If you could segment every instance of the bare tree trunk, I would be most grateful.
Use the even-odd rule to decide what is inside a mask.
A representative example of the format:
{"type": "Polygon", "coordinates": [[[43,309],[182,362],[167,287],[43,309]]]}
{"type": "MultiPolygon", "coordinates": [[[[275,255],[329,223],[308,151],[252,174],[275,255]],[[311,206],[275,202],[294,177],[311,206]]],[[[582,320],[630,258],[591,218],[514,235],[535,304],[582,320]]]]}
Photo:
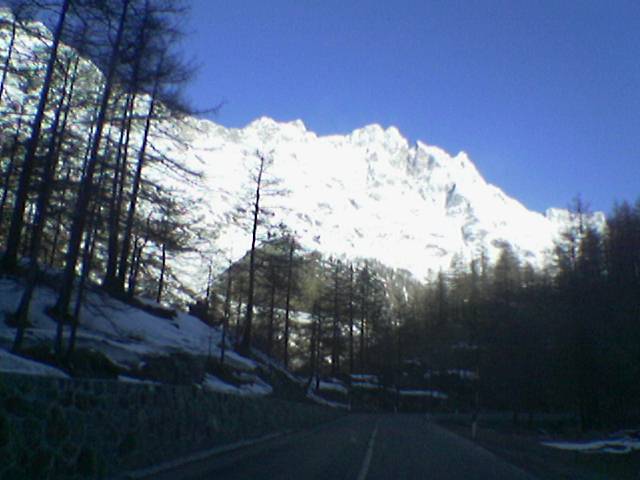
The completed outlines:
{"type": "Polygon", "coordinates": [[[268,331],[267,354],[271,357],[273,346],[274,334],[275,312],[275,304],[276,286],[275,281],[272,281],[270,287],[270,294],[269,317],[268,331]]]}
{"type": "MultiPolygon", "coordinates": [[[[6,204],[9,190],[9,184],[13,175],[13,171],[15,167],[15,159],[20,139],[20,133],[22,129],[22,121],[24,114],[24,105],[20,105],[20,112],[18,118],[18,122],[11,146],[11,150],[9,156],[9,162],[3,179],[4,183],[2,193],[2,200],[0,200],[0,231],[2,231],[2,226],[4,222],[4,208],[6,204]]],[[[2,73],[2,80],[0,80],[0,105],[2,105],[2,96],[4,92],[7,76],[11,67],[11,59],[16,37],[16,18],[14,17],[11,23],[11,34],[7,51],[7,55],[4,62],[2,73]]]]}
{"type": "Polygon", "coordinates": [[[162,293],[164,285],[164,281],[166,264],[166,243],[163,243],[161,250],[161,267],[160,276],[158,284],[158,288],[156,300],[158,304],[161,302],[162,293]]]}
{"type": "Polygon", "coordinates": [[[7,54],[3,65],[3,69],[2,76],[0,80],[0,106],[2,103],[2,98],[5,88],[6,80],[10,66],[12,56],[15,42],[17,25],[16,26],[17,21],[15,17],[12,20],[10,37],[9,44],[7,48],[7,54]]]}
{"type": "MultiPolygon", "coordinates": [[[[76,83],[80,57],[76,55],[74,66],[73,75],[72,75],[68,98],[63,114],[63,118],[55,150],[56,159],[55,160],[56,166],[59,161],[63,145],[66,135],[69,116],[72,106],[71,102],[74,96],[74,92],[76,83]]],[[[54,227],[54,235],[50,254],[48,260],[43,259],[49,266],[53,266],[54,257],[57,250],[57,246],[61,229],[62,210],[60,207],[53,223],[54,227]]],[[[64,199],[64,194],[70,178],[71,170],[69,166],[66,170],[64,182],[64,188],[62,192],[62,199],[64,199]]]]}
{"type": "Polygon", "coordinates": [[[31,203],[28,207],[28,210],[26,214],[24,238],[21,243],[19,257],[27,257],[29,253],[30,240],[31,234],[31,227],[32,227],[35,215],[35,204],[31,203]]]}
{"type": "Polygon", "coordinates": [[[91,270],[99,224],[100,224],[100,208],[95,202],[91,216],[93,225],[92,232],[86,232],[83,250],[82,266],[80,277],[78,282],[77,295],[71,322],[71,330],[66,355],[69,360],[75,349],[78,328],[81,309],[84,299],[86,286],[91,270]]]}
{"type": "Polygon", "coordinates": [[[239,292],[236,307],[236,314],[235,337],[236,337],[235,341],[236,349],[239,345],[240,341],[241,326],[242,308],[242,294],[239,292]]]}
{"type": "Polygon", "coordinates": [[[322,320],[321,316],[318,316],[317,321],[316,337],[316,341],[315,364],[315,384],[316,382],[315,390],[317,391],[319,388],[320,375],[321,361],[321,353],[322,331],[322,320]]]}
{"type": "Polygon", "coordinates": [[[130,139],[131,119],[135,102],[135,93],[129,93],[127,98],[120,128],[120,133],[112,183],[111,194],[109,201],[108,228],[108,243],[106,269],[103,285],[109,290],[117,289],[117,284],[116,280],[118,261],[118,245],[122,195],[125,179],[129,139],[130,139]]]}
{"type": "Polygon", "coordinates": [[[33,121],[31,135],[27,143],[27,149],[18,183],[9,232],[6,243],[7,247],[2,260],[3,269],[10,271],[16,269],[17,259],[24,222],[24,214],[33,171],[36,160],[36,155],[43,121],[44,121],[46,108],[58,54],[58,50],[67,14],[71,0],[64,0],[53,36],[53,40],[47,64],[39,101],[33,121]]]}
{"type": "Polygon", "coordinates": [[[63,323],[68,314],[68,309],[71,297],[75,275],[75,269],[79,253],[81,240],[85,226],[88,206],[93,195],[93,178],[99,155],[101,140],[114,81],[119,52],[124,30],[125,22],[129,4],[129,0],[124,0],[121,15],[119,20],[117,33],[107,71],[104,89],[96,122],[96,126],[91,151],[77,198],[65,262],[65,268],[60,292],[56,303],[51,312],[58,322],[55,350],[60,354],[61,348],[63,323]]]}
{"type": "Polygon", "coordinates": [[[134,246],[134,251],[132,254],[132,258],[128,282],[127,297],[131,298],[135,296],[135,291],[142,261],[142,255],[145,248],[148,243],[148,231],[144,238],[138,247],[137,245],[138,241],[137,238],[134,243],[137,246],[134,246]]]}
{"type": "Polygon", "coordinates": [[[354,372],[354,294],[353,290],[354,280],[354,272],[353,265],[350,265],[349,295],[349,370],[350,374],[349,379],[349,383],[351,383],[351,376],[354,372]]]}
{"type": "MultiPolygon", "coordinates": [[[[36,206],[36,211],[32,229],[29,256],[32,265],[37,265],[37,261],[40,253],[40,246],[45,223],[47,219],[51,194],[56,170],[59,157],[57,149],[61,145],[60,138],[64,133],[59,129],[62,116],[64,112],[65,102],[69,98],[72,93],[72,89],[67,93],[67,84],[69,80],[69,71],[71,66],[69,61],[66,67],[60,100],[55,112],[51,130],[51,135],[45,159],[42,175],[39,193],[36,206]]],[[[79,64],[76,62],[75,67],[79,64]]]]}
{"type": "MultiPolygon", "coordinates": [[[[54,234],[50,250],[47,264],[51,267],[54,265],[55,260],[58,249],[58,245],[60,241],[60,236],[62,228],[62,219],[63,209],[60,207],[54,221],[54,234]]],[[[70,180],[71,172],[71,167],[67,168],[64,180],[65,188],[61,193],[63,200],[66,192],[66,186],[70,180]]]]}
{"type": "MultiPolygon", "coordinates": [[[[53,265],[54,262],[59,240],[60,232],[62,228],[62,209],[60,209],[56,218],[55,227],[56,229],[49,259],[49,266],[53,265]]],[[[72,170],[71,166],[69,166],[66,171],[64,185],[64,189],[60,192],[63,204],[67,192],[72,170]]],[[[83,172],[86,168],[90,154],[91,154],[92,142],[89,139],[83,156],[83,172]]],[[[88,138],[91,139],[94,135],[98,114],[97,108],[95,113],[92,117],[92,122],[89,131],[88,138]]]]}
{"type": "Polygon", "coordinates": [[[332,335],[331,356],[331,375],[335,376],[339,368],[339,332],[340,317],[339,306],[339,264],[334,265],[333,310],[332,335]]]}
{"type": "Polygon", "coordinates": [[[140,238],[136,236],[134,239],[134,244],[133,251],[131,255],[131,261],[129,266],[129,270],[127,284],[127,289],[126,293],[128,298],[132,298],[134,296],[142,253],[145,246],[144,240],[139,244],[140,238]]]}
{"type": "Polygon", "coordinates": [[[360,366],[361,371],[364,372],[365,370],[365,341],[366,319],[366,303],[363,302],[363,308],[361,316],[360,329],[360,342],[359,346],[360,350],[359,354],[360,366]]]}
{"type": "MultiPolygon", "coordinates": [[[[124,288],[124,282],[127,266],[134,219],[139,193],[142,175],[142,171],[145,163],[145,159],[152,118],[154,114],[155,104],[159,86],[159,79],[156,79],[146,119],[142,142],[138,157],[137,165],[133,183],[131,197],[124,230],[122,248],[120,259],[118,277],[118,285],[124,288]]],[[[160,69],[161,65],[157,67],[160,69]]]]}
{"type": "Polygon", "coordinates": [[[309,355],[310,371],[310,375],[307,384],[307,389],[309,389],[314,378],[317,374],[317,346],[316,346],[318,335],[318,320],[317,318],[313,320],[312,326],[310,346],[309,355]]]}
{"type": "Polygon", "coordinates": [[[60,100],[55,112],[52,126],[50,139],[44,165],[31,234],[29,249],[29,265],[27,277],[27,284],[24,290],[18,307],[14,315],[14,320],[17,326],[12,351],[18,351],[21,345],[26,327],[31,300],[38,281],[39,266],[38,261],[40,254],[44,225],[47,219],[49,203],[58,159],[56,148],[58,144],[58,131],[67,95],[67,85],[71,66],[69,61],[66,67],[60,100]]]}
{"type": "Polygon", "coordinates": [[[212,278],[213,276],[212,265],[210,261],[208,268],[207,282],[206,286],[205,301],[207,305],[207,309],[209,307],[210,303],[211,288],[213,279],[212,278]]]}
{"type": "Polygon", "coordinates": [[[134,246],[131,258],[128,280],[127,298],[131,298],[135,295],[135,290],[140,269],[142,262],[142,254],[148,243],[151,232],[151,215],[148,215],[146,222],[144,237],[139,245],[138,244],[139,237],[134,237],[134,246]]]}
{"type": "Polygon", "coordinates": [[[150,27],[153,23],[150,18],[150,0],[145,0],[141,23],[139,27],[134,49],[134,57],[130,81],[128,85],[129,91],[121,128],[116,169],[110,204],[107,267],[103,282],[107,289],[116,294],[123,294],[125,287],[125,278],[128,267],[127,262],[131,245],[132,229],[140,185],[142,169],[144,164],[151,122],[154,112],[160,81],[160,73],[164,60],[162,56],[158,62],[149,111],[146,118],[142,144],[138,156],[137,166],[133,181],[129,207],[125,221],[121,247],[119,252],[120,220],[124,202],[124,197],[132,124],[135,113],[135,107],[137,96],[136,92],[140,87],[141,70],[150,27]],[[125,137],[123,142],[123,132],[125,137]]]}
{"type": "MultiPolygon", "coordinates": [[[[76,298],[73,312],[70,319],[71,325],[70,337],[65,356],[68,360],[74,352],[75,348],[81,308],[84,301],[86,285],[88,281],[92,266],[94,255],[95,245],[101,221],[101,207],[99,202],[94,201],[89,212],[87,231],[84,237],[84,241],[80,276],[78,280],[76,298]]],[[[101,190],[106,177],[105,172],[106,168],[106,164],[102,162],[101,166],[97,190],[101,190]]],[[[60,348],[62,352],[62,339],[60,339],[60,348]]]]}
{"type": "Polygon", "coordinates": [[[19,144],[19,137],[21,132],[22,126],[24,107],[20,107],[23,108],[19,117],[12,143],[9,158],[9,162],[4,177],[4,181],[2,197],[0,201],[0,227],[2,226],[4,219],[4,210],[8,195],[10,181],[15,167],[15,162],[19,144]]]}
{"type": "Polygon", "coordinates": [[[241,343],[241,348],[245,353],[249,352],[251,345],[252,325],[254,298],[255,274],[255,253],[260,205],[261,183],[265,165],[265,158],[261,155],[258,174],[256,184],[255,198],[253,212],[253,219],[252,238],[250,254],[249,274],[248,301],[243,335],[241,343]]]}
{"type": "Polygon", "coordinates": [[[226,289],[224,310],[223,325],[222,336],[220,348],[221,348],[220,359],[221,364],[224,364],[225,355],[226,347],[226,340],[227,332],[229,324],[230,316],[230,306],[231,297],[232,281],[231,268],[229,268],[227,272],[227,282],[226,289]]]}
{"type": "Polygon", "coordinates": [[[293,257],[295,246],[294,241],[291,237],[290,241],[288,261],[287,280],[287,286],[285,306],[284,344],[284,364],[285,368],[288,368],[289,362],[289,352],[288,348],[289,346],[290,324],[290,305],[292,289],[293,257]]]}

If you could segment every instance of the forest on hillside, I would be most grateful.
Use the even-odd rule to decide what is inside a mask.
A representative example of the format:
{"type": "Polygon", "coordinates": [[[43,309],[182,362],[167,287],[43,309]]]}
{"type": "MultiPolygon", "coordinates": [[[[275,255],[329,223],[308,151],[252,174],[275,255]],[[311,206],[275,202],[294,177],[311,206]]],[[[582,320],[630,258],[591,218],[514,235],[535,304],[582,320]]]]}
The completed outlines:
{"type": "MultiPolygon", "coordinates": [[[[503,245],[498,260],[491,265],[482,253],[467,265],[460,261],[429,284],[420,284],[406,272],[391,270],[373,261],[347,262],[314,254],[297,253],[290,257],[292,243],[277,239],[259,250],[257,312],[254,340],[264,351],[277,356],[310,376],[338,377],[348,382],[352,373],[374,373],[388,386],[417,387],[447,392],[455,408],[513,411],[514,417],[539,412],[576,412],[584,430],[638,419],[637,399],[640,391],[635,380],[640,372],[640,302],[640,202],[633,206],[626,202],[614,206],[603,233],[590,224],[585,205],[577,199],[572,207],[572,223],[556,246],[551,265],[539,271],[520,261],[507,243],[503,245]],[[288,272],[293,264],[294,288],[291,307],[309,314],[296,325],[294,334],[288,324],[288,272]]],[[[212,307],[220,322],[231,322],[230,329],[240,335],[244,318],[240,306],[246,294],[247,261],[237,263],[227,273],[228,281],[215,285],[229,301],[212,307]]]]}
{"type": "Polygon", "coordinates": [[[165,146],[181,142],[179,125],[193,112],[181,99],[180,90],[193,71],[177,49],[186,4],[172,0],[11,0],[10,13],[0,15],[0,230],[2,274],[20,279],[24,286],[19,308],[4,319],[16,328],[13,351],[22,350],[35,286],[44,282],[57,290],[57,300],[48,312],[59,324],[53,347],[60,361],[73,350],[79,307],[87,289],[96,289],[131,302],[142,296],[167,304],[191,303],[191,311],[210,324],[218,325],[246,352],[254,345],[301,373],[349,379],[352,373],[377,374],[387,386],[410,381],[418,387],[446,390],[459,407],[510,410],[515,412],[576,411],[584,428],[639,419],[640,376],[640,202],[614,204],[603,231],[590,224],[588,208],[580,200],[573,203],[570,224],[557,244],[548,267],[539,271],[520,261],[506,242],[494,264],[480,251],[472,262],[458,261],[430,283],[422,284],[405,272],[391,270],[372,259],[327,258],[302,248],[285,225],[270,228],[262,200],[266,194],[282,194],[286,186],[268,183],[269,158],[256,152],[256,169],[247,173],[248,195],[238,210],[244,217],[252,240],[245,258],[229,263],[223,274],[196,280],[202,289],[187,289],[179,276],[179,255],[191,251],[205,264],[222,264],[213,246],[216,232],[205,228],[186,192],[200,182],[200,178],[165,146]]]}

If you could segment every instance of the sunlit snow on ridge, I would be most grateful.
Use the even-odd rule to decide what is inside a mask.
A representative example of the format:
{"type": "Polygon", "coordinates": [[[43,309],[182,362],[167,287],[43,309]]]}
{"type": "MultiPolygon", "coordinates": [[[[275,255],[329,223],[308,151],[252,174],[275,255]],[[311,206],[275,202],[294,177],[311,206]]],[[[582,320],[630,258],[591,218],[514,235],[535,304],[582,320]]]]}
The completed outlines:
{"type": "Polygon", "coordinates": [[[374,124],[355,130],[349,135],[319,136],[307,130],[302,121],[280,123],[264,116],[241,128],[227,128],[206,120],[195,120],[183,132],[190,145],[188,153],[193,162],[203,170],[208,193],[206,202],[217,215],[222,226],[218,244],[237,259],[248,249],[248,232],[239,228],[233,212],[242,193],[248,186],[249,171],[256,166],[256,151],[270,156],[274,161],[270,176],[279,179],[282,187],[289,190],[289,195],[263,200],[275,208],[271,224],[285,223],[295,232],[304,246],[327,254],[353,258],[374,258],[392,267],[408,270],[420,279],[433,276],[436,271],[449,269],[455,255],[466,261],[478,257],[484,248],[489,258],[495,260],[502,243],[509,242],[522,260],[536,266],[542,266],[566,219],[563,215],[546,216],[529,210],[494,186],[486,182],[464,151],[453,157],[440,148],[419,142],[411,146],[395,127],[384,128],[374,124]]]}

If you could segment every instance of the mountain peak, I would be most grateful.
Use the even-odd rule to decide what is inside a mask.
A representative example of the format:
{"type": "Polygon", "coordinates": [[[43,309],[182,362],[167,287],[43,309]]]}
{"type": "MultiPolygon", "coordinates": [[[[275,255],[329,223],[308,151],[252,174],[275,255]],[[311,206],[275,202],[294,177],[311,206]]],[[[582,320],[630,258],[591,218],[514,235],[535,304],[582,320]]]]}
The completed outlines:
{"type": "Polygon", "coordinates": [[[248,123],[244,128],[245,130],[248,129],[264,128],[275,127],[279,125],[275,120],[270,117],[266,116],[261,116],[248,123]]]}
{"type": "Polygon", "coordinates": [[[285,128],[287,127],[296,129],[306,133],[307,129],[304,123],[301,119],[297,119],[290,121],[281,122],[267,116],[261,116],[247,124],[243,129],[280,128],[285,128]]]}
{"type": "Polygon", "coordinates": [[[355,145],[368,146],[373,147],[376,143],[384,146],[386,150],[391,151],[406,150],[410,147],[408,141],[395,126],[391,126],[385,129],[380,124],[374,123],[354,130],[347,136],[355,145]]]}

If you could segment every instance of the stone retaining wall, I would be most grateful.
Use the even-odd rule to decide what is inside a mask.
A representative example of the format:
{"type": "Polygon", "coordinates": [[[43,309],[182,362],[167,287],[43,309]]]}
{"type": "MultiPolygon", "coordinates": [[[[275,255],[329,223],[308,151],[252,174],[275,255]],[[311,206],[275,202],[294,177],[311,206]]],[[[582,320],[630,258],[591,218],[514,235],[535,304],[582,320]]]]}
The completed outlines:
{"type": "Polygon", "coordinates": [[[0,479],[105,478],[124,471],[170,460],[195,451],[287,429],[305,428],[337,417],[341,412],[314,405],[267,398],[247,398],[207,392],[196,386],[149,385],[103,380],[72,380],[0,373],[0,479]]]}

